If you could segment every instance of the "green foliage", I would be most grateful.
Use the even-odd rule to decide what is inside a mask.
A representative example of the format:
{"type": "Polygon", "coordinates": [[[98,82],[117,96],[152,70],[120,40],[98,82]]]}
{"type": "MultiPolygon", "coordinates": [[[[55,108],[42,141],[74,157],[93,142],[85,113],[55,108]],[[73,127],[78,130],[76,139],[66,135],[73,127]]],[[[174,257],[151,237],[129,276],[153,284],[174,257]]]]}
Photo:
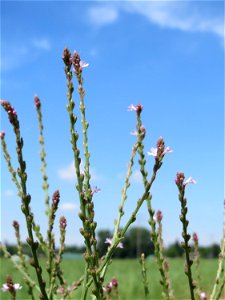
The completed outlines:
{"type": "MultiPolygon", "coordinates": [[[[117,276],[119,284],[119,291],[121,300],[144,300],[144,291],[142,285],[140,284],[142,280],[140,267],[138,261],[129,259],[123,260],[116,260],[114,259],[108,270],[105,280],[106,283],[113,277],[117,276]]],[[[173,283],[175,299],[187,299],[189,298],[187,282],[183,270],[183,259],[169,259],[171,278],[173,283]]],[[[146,263],[148,271],[148,275],[150,283],[150,299],[162,299],[161,294],[161,289],[159,281],[159,275],[156,264],[154,259],[146,259],[146,263]]],[[[202,259],[201,264],[201,269],[200,269],[203,280],[202,284],[205,291],[209,293],[213,281],[215,277],[217,266],[217,259],[202,259]]],[[[3,271],[1,274],[1,282],[4,282],[5,278],[5,274],[14,274],[15,282],[20,282],[23,287],[18,293],[17,300],[27,300],[31,299],[27,295],[23,279],[19,272],[16,271],[9,260],[1,259],[1,265],[3,271]]],[[[69,283],[74,280],[74,275],[77,279],[83,274],[84,264],[82,260],[64,260],[62,267],[68,282],[69,283]]],[[[0,299],[5,300],[9,300],[9,294],[0,292],[0,299]]],[[[80,299],[81,293],[79,288],[74,295],[74,299],[80,299]]],[[[45,260],[41,259],[41,264],[45,265],[45,260]]],[[[35,299],[39,299],[37,294],[35,299]]]]}

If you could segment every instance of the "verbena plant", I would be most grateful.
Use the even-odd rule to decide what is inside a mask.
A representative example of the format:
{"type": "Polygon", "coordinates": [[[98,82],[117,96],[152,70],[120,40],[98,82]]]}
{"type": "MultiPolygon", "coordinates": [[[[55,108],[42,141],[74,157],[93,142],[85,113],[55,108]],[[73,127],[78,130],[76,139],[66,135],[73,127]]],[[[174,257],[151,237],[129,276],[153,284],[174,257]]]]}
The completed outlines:
{"type": "MultiPolygon", "coordinates": [[[[68,49],[64,49],[63,58],[68,91],[67,96],[68,100],[67,107],[69,118],[71,142],[77,181],[76,188],[79,196],[80,204],[79,217],[83,223],[80,232],[83,237],[86,249],[83,254],[85,264],[84,275],[80,278],[74,278],[74,282],[68,283],[65,279],[61,265],[65,246],[65,238],[67,222],[64,216],[60,217],[60,247],[56,251],[53,229],[55,218],[60,200],[60,192],[56,189],[50,201],[48,177],[46,173],[46,155],[44,144],[42,116],[40,99],[36,96],[34,100],[39,122],[40,138],[40,149],[41,169],[43,181],[43,187],[45,194],[46,217],[48,218],[48,229],[45,235],[40,231],[40,227],[36,221],[30,205],[32,198],[28,191],[27,182],[26,164],[23,154],[23,144],[18,116],[16,111],[9,101],[1,100],[1,105],[7,114],[15,135],[18,164],[18,169],[14,168],[8,151],[4,131],[0,133],[3,154],[13,181],[16,186],[21,202],[21,210],[26,220],[27,234],[26,242],[30,247],[32,258],[28,261],[23,251],[20,233],[20,227],[17,221],[13,221],[17,243],[17,249],[19,261],[12,260],[15,267],[22,275],[25,281],[30,299],[35,299],[34,288],[39,292],[39,298],[44,300],[63,299],[77,299],[76,292],[78,288],[82,290],[81,299],[91,298],[96,299],[119,299],[118,282],[114,277],[109,283],[105,282],[105,276],[113,255],[117,247],[123,247],[123,240],[131,224],[135,222],[138,211],[145,203],[149,214],[150,235],[154,246],[155,256],[160,274],[160,281],[162,288],[162,295],[164,299],[175,299],[169,273],[169,264],[163,253],[162,222],[162,211],[155,212],[152,206],[151,188],[163,163],[164,156],[173,151],[166,146],[162,137],[158,139],[156,146],[146,153],[154,157],[154,164],[150,176],[146,168],[146,160],[144,148],[144,142],[146,131],[141,119],[143,108],[142,104],[130,105],[128,110],[136,113],[136,129],[133,133],[137,139],[131,151],[128,167],[114,230],[113,236],[107,238],[108,248],[104,256],[100,257],[98,251],[98,242],[96,238],[96,228],[94,203],[93,198],[95,193],[99,191],[98,187],[92,188],[90,182],[91,177],[90,168],[90,154],[88,144],[88,130],[89,124],[86,119],[84,98],[85,94],[83,86],[83,69],[89,65],[81,60],[78,53],[71,54],[68,49]],[[125,225],[121,228],[121,220],[124,214],[124,205],[126,200],[134,163],[134,159],[136,155],[140,156],[138,161],[143,180],[144,192],[137,201],[136,206],[125,225]],[[78,145],[79,137],[76,127],[78,117],[75,111],[75,104],[73,100],[74,85],[73,80],[74,74],[77,81],[80,101],[79,106],[82,126],[84,162],[84,171],[81,167],[81,155],[78,145]],[[43,274],[38,253],[40,248],[45,253],[47,261],[47,276],[43,274]],[[35,269],[36,277],[32,278],[30,274],[30,265],[35,269]]],[[[193,233],[194,249],[194,255],[190,244],[191,236],[188,231],[187,208],[187,200],[184,195],[188,183],[197,183],[191,176],[186,181],[184,173],[178,172],[175,181],[178,188],[179,199],[181,206],[180,220],[182,224],[182,234],[183,240],[182,245],[185,257],[185,266],[184,271],[187,276],[190,292],[190,299],[209,299],[214,300],[220,298],[225,282],[224,262],[225,250],[225,231],[221,244],[221,250],[215,282],[210,296],[202,290],[199,266],[198,235],[193,233]],[[196,278],[193,278],[192,266],[195,262],[196,278]]],[[[146,267],[144,254],[142,254],[140,260],[143,279],[143,298],[150,299],[151,292],[148,282],[148,273],[146,267]]],[[[9,275],[2,287],[2,291],[8,292],[12,299],[16,299],[17,291],[23,287],[18,283],[14,283],[13,278],[9,275]]],[[[1,244],[1,248],[6,258],[12,258],[5,245],[1,244]]]]}

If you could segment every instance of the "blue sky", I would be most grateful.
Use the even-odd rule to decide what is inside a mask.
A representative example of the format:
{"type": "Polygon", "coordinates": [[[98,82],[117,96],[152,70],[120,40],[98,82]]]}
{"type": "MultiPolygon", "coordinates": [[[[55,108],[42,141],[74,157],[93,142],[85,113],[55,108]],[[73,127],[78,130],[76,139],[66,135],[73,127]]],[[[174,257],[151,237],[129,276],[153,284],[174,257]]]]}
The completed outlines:
{"type": "MultiPolygon", "coordinates": [[[[127,111],[128,105],[140,103],[144,105],[142,116],[147,132],[145,143],[145,152],[155,145],[159,136],[163,136],[166,142],[174,151],[166,156],[152,190],[153,198],[153,207],[163,211],[164,238],[166,245],[180,238],[181,226],[179,219],[180,205],[174,180],[177,171],[183,171],[187,177],[192,176],[197,180],[197,184],[187,186],[187,195],[189,207],[190,233],[196,231],[199,235],[200,243],[207,244],[220,241],[223,224],[224,173],[224,1],[138,1],[64,2],[1,1],[1,98],[10,101],[18,112],[24,144],[24,156],[27,162],[28,180],[28,190],[32,197],[32,209],[41,228],[46,231],[46,222],[44,212],[44,196],[41,185],[37,121],[32,97],[37,94],[42,101],[45,137],[48,165],[47,170],[50,182],[50,195],[58,188],[61,192],[61,204],[58,212],[56,226],[60,216],[65,215],[68,220],[67,244],[81,243],[78,197],[74,187],[76,181],[72,167],[73,157],[69,139],[69,126],[66,108],[66,85],[61,56],[65,46],[80,53],[81,58],[91,64],[84,71],[84,85],[86,93],[87,118],[90,124],[89,133],[91,161],[92,185],[101,188],[101,192],[94,196],[98,228],[113,228],[113,222],[116,217],[128,161],[136,137],[129,134],[135,127],[135,114],[127,111]]],[[[1,189],[2,241],[14,241],[14,232],[11,225],[14,218],[20,222],[23,239],[26,238],[25,224],[20,208],[20,200],[16,194],[16,190],[10,179],[5,162],[1,158],[1,189]]],[[[143,190],[136,160],[131,186],[125,208],[126,212],[123,223],[127,220],[143,190]]],[[[5,114],[1,112],[1,130],[6,131],[6,140],[15,167],[17,166],[15,158],[14,137],[5,114]]],[[[137,225],[147,226],[148,216],[145,205],[137,217],[137,225]]],[[[147,163],[150,174],[154,161],[153,157],[147,157],[147,163]]],[[[74,99],[78,103],[78,97],[75,92],[74,99]]]]}

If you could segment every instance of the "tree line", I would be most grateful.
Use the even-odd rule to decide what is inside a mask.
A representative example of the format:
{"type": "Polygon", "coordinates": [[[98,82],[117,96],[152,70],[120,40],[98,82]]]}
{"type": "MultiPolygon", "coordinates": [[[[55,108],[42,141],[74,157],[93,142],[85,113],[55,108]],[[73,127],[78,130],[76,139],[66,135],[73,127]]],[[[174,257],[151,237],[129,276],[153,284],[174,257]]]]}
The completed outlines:
{"type": "MultiPolygon", "coordinates": [[[[123,248],[118,248],[113,257],[116,258],[135,258],[140,257],[141,253],[144,253],[146,257],[154,255],[154,246],[150,238],[149,230],[143,227],[132,227],[127,233],[123,241],[123,248]]],[[[109,245],[105,242],[107,238],[111,237],[112,234],[110,230],[106,229],[98,230],[97,240],[98,238],[98,249],[100,256],[103,256],[106,252],[109,245]]],[[[205,247],[201,246],[199,248],[200,256],[204,258],[217,258],[220,252],[220,246],[214,243],[214,244],[205,247]]],[[[164,248],[164,256],[172,258],[179,257],[183,257],[183,249],[178,241],[175,241],[174,243],[164,248]]],[[[75,246],[65,246],[65,253],[73,253],[82,254],[86,248],[83,246],[75,246]]],[[[17,247],[18,246],[6,243],[7,248],[11,255],[15,255],[17,252],[17,247]]],[[[27,243],[23,243],[22,246],[24,254],[31,256],[29,245],[27,243]]],[[[38,254],[44,256],[44,254],[40,249],[38,254]]],[[[3,254],[0,250],[0,256],[3,256],[3,254]]]]}

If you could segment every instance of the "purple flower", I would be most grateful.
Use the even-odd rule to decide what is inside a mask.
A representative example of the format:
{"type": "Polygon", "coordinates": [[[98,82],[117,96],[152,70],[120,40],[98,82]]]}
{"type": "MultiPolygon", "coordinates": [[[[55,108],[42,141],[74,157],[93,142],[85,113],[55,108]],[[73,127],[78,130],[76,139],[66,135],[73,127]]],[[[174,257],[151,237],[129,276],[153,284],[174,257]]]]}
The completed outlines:
{"type": "Polygon", "coordinates": [[[91,197],[92,195],[93,197],[94,193],[97,193],[102,190],[96,186],[92,189],[91,193],[91,197]]]}

